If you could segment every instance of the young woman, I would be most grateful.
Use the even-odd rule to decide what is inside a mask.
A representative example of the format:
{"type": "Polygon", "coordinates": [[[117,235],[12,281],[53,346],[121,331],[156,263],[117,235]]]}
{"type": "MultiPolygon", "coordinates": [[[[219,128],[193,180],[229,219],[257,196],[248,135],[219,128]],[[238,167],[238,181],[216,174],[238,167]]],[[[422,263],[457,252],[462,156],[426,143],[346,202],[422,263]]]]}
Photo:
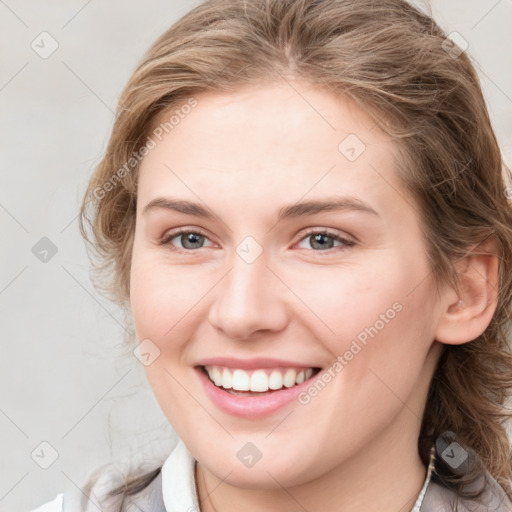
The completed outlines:
{"type": "Polygon", "coordinates": [[[96,251],[99,269],[107,272],[114,297],[132,313],[137,349],[156,399],[181,440],[162,466],[114,486],[107,476],[76,496],[60,495],[47,510],[206,512],[255,511],[512,511],[512,461],[506,422],[511,414],[506,402],[512,388],[512,354],[507,336],[512,306],[512,211],[501,158],[475,71],[466,54],[449,40],[432,19],[402,0],[209,0],[182,18],[152,46],[124,89],[106,155],[92,176],[82,209],[82,229],[96,251]]]}

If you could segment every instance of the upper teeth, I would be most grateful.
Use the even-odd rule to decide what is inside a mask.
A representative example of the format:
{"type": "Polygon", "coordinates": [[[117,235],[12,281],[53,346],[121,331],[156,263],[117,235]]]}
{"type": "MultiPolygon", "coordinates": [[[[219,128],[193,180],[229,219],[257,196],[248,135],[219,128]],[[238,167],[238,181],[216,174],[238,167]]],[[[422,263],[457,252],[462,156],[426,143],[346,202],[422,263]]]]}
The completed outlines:
{"type": "Polygon", "coordinates": [[[243,391],[264,392],[270,390],[278,390],[284,387],[290,388],[296,384],[300,384],[311,377],[313,373],[313,368],[301,369],[296,369],[290,368],[281,370],[279,369],[260,369],[249,371],[238,369],[231,369],[224,367],[210,366],[205,367],[211,381],[217,386],[226,389],[233,389],[239,391],[243,391]]]}

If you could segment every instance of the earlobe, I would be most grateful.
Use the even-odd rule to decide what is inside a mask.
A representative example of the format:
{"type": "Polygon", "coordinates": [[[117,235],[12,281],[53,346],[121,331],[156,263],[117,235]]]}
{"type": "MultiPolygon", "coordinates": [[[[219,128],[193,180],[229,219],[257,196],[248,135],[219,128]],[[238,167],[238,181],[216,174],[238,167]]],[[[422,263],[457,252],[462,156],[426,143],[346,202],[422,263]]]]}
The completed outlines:
{"type": "Polygon", "coordinates": [[[497,306],[498,284],[498,263],[497,246],[494,237],[489,237],[475,248],[466,256],[454,264],[458,278],[458,289],[446,288],[441,297],[441,315],[436,330],[435,337],[439,342],[452,345],[461,344],[474,340],[483,333],[491,321],[497,306]]]}

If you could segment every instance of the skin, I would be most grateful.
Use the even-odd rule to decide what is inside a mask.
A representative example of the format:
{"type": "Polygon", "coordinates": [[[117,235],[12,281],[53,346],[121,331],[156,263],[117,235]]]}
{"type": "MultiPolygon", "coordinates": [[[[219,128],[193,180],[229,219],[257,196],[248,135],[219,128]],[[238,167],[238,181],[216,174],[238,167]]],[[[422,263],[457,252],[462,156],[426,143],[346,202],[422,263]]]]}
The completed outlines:
{"type": "Polygon", "coordinates": [[[145,157],[140,168],[136,225],[131,268],[131,304],[138,340],[151,339],[161,354],[145,371],[163,412],[196,460],[196,482],[202,511],[354,511],[411,510],[427,472],[417,453],[417,441],[430,381],[444,343],[464,343],[478,336],[490,321],[495,307],[496,260],[491,254],[469,257],[457,264],[464,284],[461,292],[433,283],[417,208],[398,178],[395,143],[377,128],[369,115],[346,99],[298,80],[293,85],[272,83],[246,87],[230,94],[211,92],[195,95],[198,105],[145,157]],[[248,419],[232,416],[216,408],[205,393],[193,367],[201,358],[219,356],[243,358],[266,357],[290,359],[326,369],[350,348],[351,342],[397,302],[403,308],[306,406],[295,401],[266,418],[248,419]],[[276,221],[280,208],[301,201],[331,197],[335,194],[365,202],[376,214],[354,209],[328,211],[276,221]],[[158,207],[143,211],[146,205],[159,196],[197,202],[215,213],[213,220],[158,207]],[[349,161],[337,148],[348,134],[355,134],[367,147],[355,161],[349,161]],[[181,226],[206,236],[201,248],[189,248],[179,235],[162,244],[162,238],[181,226]],[[235,250],[246,236],[253,236],[263,253],[249,265],[235,250]],[[319,249],[305,228],[325,229],[349,241],[349,245],[327,237],[333,248],[319,249]],[[246,442],[254,443],[263,457],[249,469],[235,455],[246,442]]]}

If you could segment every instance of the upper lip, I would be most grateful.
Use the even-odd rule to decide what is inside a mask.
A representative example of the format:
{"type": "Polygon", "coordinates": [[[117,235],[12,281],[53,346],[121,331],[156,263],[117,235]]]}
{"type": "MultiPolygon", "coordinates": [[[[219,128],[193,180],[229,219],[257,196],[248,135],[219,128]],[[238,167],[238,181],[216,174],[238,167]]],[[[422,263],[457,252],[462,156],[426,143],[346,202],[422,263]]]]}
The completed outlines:
{"type": "Polygon", "coordinates": [[[237,369],[244,369],[248,370],[253,369],[258,369],[279,367],[300,368],[319,368],[319,366],[312,364],[307,364],[295,361],[281,359],[267,358],[259,358],[245,359],[221,357],[204,358],[197,362],[197,366],[219,366],[237,369]]]}

